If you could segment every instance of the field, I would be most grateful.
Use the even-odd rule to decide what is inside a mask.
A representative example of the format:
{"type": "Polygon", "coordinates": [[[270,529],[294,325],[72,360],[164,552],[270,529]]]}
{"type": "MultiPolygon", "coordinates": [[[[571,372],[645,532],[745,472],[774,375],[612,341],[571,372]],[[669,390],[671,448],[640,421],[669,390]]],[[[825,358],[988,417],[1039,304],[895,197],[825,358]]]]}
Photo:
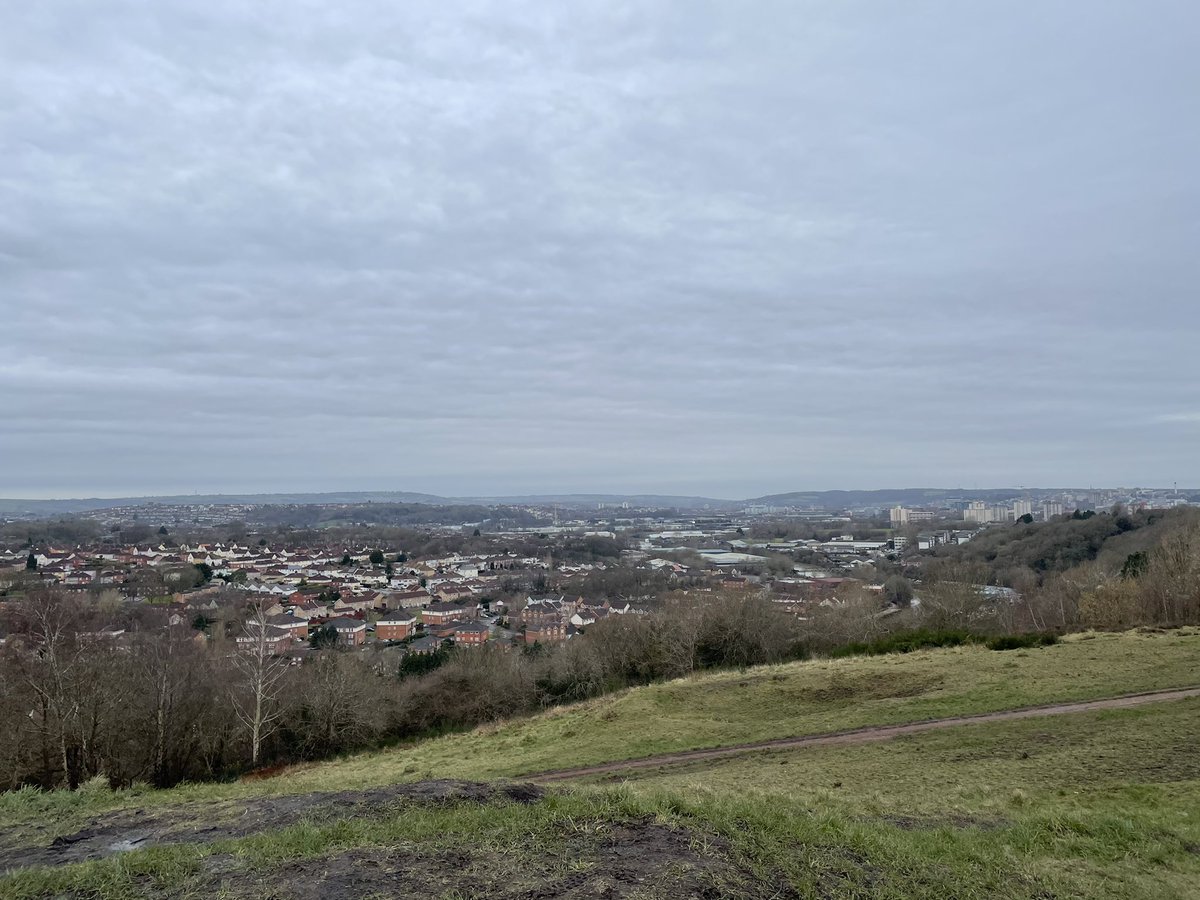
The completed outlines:
{"type": "Polygon", "coordinates": [[[541,716],[289,771],[270,780],[117,793],[95,786],[73,795],[28,792],[0,797],[0,867],[37,862],[0,880],[3,897],[261,896],[608,897],[1200,897],[1200,698],[1044,718],[964,725],[857,746],[758,752],[722,760],[624,773],[621,782],[592,778],[553,788],[432,782],[428,778],[492,782],[547,770],[680,750],[1200,684],[1200,630],[1077,636],[1045,649],[999,652],[974,647],[895,656],[812,662],[698,677],[644,688],[541,716]]]}

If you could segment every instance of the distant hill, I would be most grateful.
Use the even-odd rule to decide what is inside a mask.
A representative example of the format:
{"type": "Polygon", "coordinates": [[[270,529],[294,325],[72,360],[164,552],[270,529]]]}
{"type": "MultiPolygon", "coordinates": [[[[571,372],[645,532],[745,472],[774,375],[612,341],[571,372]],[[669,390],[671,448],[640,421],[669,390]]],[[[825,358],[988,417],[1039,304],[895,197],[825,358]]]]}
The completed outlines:
{"type": "Polygon", "coordinates": [[[43,515],[68,514],[130,506],[223,505],[292,505],[355,504],[376,502],[445,505],[455,501],[429,494],[410,492],[332,492],[326,493],[215,494],[172,495],[114,498],[89,498],[50,500],[0,499],[0,515],[43,515]]]}
{"type": "Polygon", "coordinates": [[[312,505],[390,503],[436,505],[516,506],[558,504],[565,507],[583,508],[627,503],[632,507],[728,511],[751,505],[809,508],[834,510],[901,505],[920,506],[967,498],[995,502],[1054,493],[1052,489],[974,488],[896,488],[871,490],[794,491],[738,500],[686,495],[588,493],[475,496],[442,496],[419,492],[383,491],[162,495],[139,497],[38,500],[0,499],[0,516],[25,517],[64,515],[128,506],[227,505],[312,505]]]}
{"type": "Polygon", "coordinates": [[[280,506],[387,503],[444,506],[466,505],[477,506],[543,505],[557,504],[567,507],[595,507],[600,504],[617,505],[628,503],[634,507],[690,509],[733,509],[742,505],[742,501],[688,496],[628,494],[554,494],[472,497],[448,497],[416,492],[362,491],[358,492],[163,495],[139,497],[59,499],[50,500],[0,499],[0,515],[23,517],[65,515],[130,506],[228,505],[265,505],[280,506]]]}
{"type": "Polygon", "coordinates": [[[512,505],[531,504],[536,505],[555,504],[578,507],[583,506],[594,507],[599,504],[618,505],[629,502],[630,507],[653,508],[700,509],[708,508],[727,509],[743,506],[744,501],[695,496],[631,494],[543,494],[537,495],[457,498],[457,502],[512,505]]]}
{"type": "Polygon", "coordinates": [[[996,502],[1024,496],[1032,492],[1006,488],[977,489],[903,488],[897,489],[863,490],[840,490],[805,492],[792,492],[762,496],[746,502],[765,505],[786,506],[808,506],[830,508],[903,505],[924,505],[969,497],[973,499],[996,502]]]}

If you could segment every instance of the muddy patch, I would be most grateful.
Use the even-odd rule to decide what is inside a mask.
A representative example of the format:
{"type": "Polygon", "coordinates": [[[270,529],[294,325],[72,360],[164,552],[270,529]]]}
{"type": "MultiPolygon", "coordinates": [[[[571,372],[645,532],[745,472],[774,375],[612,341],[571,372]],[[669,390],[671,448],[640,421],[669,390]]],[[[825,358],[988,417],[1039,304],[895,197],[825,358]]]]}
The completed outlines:
{"type": "MultiPolygon", "coordinates": [[[[234,898],[321,900],[446,897],[497,900],[547,900],[566,897],[575,900],[617,900],[621,898],[692,898],[710,900],[721,898],[793,898],[799,896],[780,878],[762,879],[733,860],[728,844],[720,838],[646,821],[602,824],[574,833],[552,849],[536,846],[484,850],[440,849],[409,845],[386,849],[363,849],[292,862],[264,871],[233,871],[219,864],[187,886],[188,892],[234,898]]],[[[151,885],[146,885],[146,896],[156,896],[151,885]]]]}
{"type": "Polygon", "coordinates": [[[38,865],[54,866],[85,861],[149,847],[183,843],[204,843],[247,836],[266,829],[275,830],[306,820],[382,815],[405,804],[419,803],[432,804],[513,802],[525,804],[537,802],[544,794],[542,787],[526,784],[496,785],[462,781],[440,780],[390,786],[371,790],[284,795],[214,803],[190,803],[167,807],[115,811],[96,818],[75,833],[57,837],[48,845],[22,846],[19,840],[5,839],[0,847],[0,872],[38,865]]]}

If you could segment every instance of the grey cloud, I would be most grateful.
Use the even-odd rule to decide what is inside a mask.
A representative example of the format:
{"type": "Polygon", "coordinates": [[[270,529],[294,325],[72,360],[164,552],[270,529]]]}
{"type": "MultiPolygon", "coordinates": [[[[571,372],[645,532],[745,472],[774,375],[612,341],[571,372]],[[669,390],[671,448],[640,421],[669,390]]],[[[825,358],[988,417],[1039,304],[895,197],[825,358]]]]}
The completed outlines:
{"type": "Polygon", "coordinates": [[[0,389],[9,402],[0,437],[0,495],[377,487],[486,494],[525,490],[668,490],[734,495],[793,488],[929,484],[1195,481],[1196,253],[1200,237],[1200,126],[1188,107],[1200,68],[1190,47],[1200,16],[1192,4],[973,3],[502,3],[90,2],[28,4],[10,15],[0,43],[7,75],[0,85],[0,389]]]}

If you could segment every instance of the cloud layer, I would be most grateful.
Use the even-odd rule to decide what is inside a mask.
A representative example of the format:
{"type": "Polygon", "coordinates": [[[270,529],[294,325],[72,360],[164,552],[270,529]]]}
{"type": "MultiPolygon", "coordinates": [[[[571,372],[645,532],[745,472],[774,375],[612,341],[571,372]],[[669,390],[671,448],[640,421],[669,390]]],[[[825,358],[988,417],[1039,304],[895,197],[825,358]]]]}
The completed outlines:
{"type": "Polygon", "coordinates": [[[406,489],[453,493],[655,490],[739,496],[784,489],[924,484],[1198,483],[1200,126],[1192,108],[1200,67],[1192,48],[1200,13],[1193,3],[1089,4],[764,2],[392,3],[80,1],[21,5],[0,34],[0,305],[0,388],[8,402],[0,433],[0,496],[235,490],[406,489]]]}

